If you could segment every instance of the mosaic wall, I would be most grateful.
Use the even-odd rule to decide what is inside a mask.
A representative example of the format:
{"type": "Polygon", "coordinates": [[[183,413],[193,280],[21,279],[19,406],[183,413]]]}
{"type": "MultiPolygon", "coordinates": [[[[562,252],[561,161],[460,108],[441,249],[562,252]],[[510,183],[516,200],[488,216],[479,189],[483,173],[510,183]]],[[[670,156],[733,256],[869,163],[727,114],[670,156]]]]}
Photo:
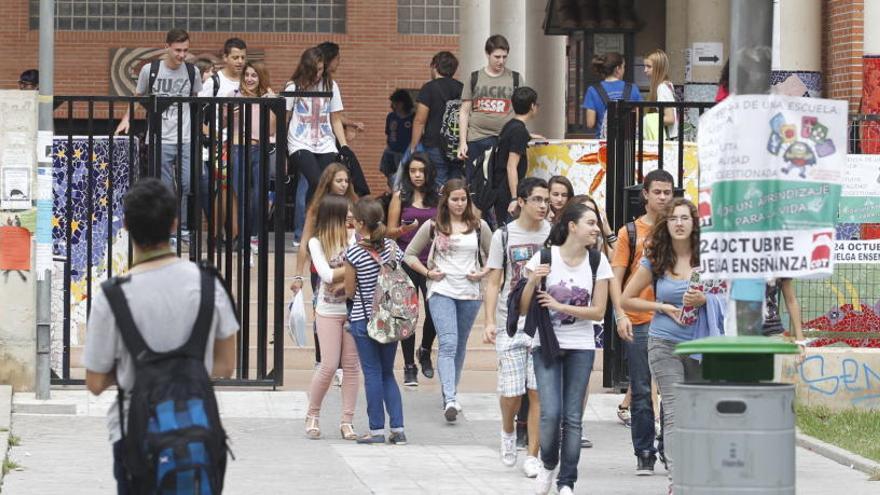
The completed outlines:
{"type": "Polygon", "coordinates": [[[822,81],[821,72],[809,71],[796,71],[774,70],[770,76],[770,85],[777,93],[789,96],[820,98],[822,93],[822,81]]]}

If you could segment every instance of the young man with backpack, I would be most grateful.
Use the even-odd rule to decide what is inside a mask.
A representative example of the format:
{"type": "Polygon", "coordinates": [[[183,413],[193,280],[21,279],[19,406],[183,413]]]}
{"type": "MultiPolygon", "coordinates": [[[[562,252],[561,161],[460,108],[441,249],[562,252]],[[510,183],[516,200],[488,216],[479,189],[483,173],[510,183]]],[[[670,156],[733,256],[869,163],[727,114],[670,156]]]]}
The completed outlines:
{"type": "Polygon", "coordinates": [[[523,276],[523,267],[544,244],[552,226],[545,220],[549,209],[549,187],[544,179],[529,177],[519,182],[517,189],[517,204],[522,209],[517,220],[503,226],[494,232],[486,265],[490,269],[485,296],[485,322],[483,340],[487,343],[495,343],[498,360],[498,389],[500,406],[502,414],[501,443],[501,460],[507,466],[514,466],[517,460],[516,437],[514,419],[526,394],[530,403],[528,418],[528,443],[527,456],[522,468],[526,476],[532,478],[537,476],[540,465],[537,457],[539,445],[539,402],[530,347],[531,339],[522,332],[522,318],[517,332],[511,338],[505,330],[508,314],[508,299],[511,288],[515,286],[523,276]]]}
{"type": "Polygon", "coordinates": [[[118,401],[108,410],[108,426],[113,449],[114,471],[119,493],[156,493],[157,486],[181,493],[221,493],[226,462],[226,437],[222,427],[210,377],[230,377],[235,367],[235,334],[239,327],[231,299],[215,271],[178,258],[170,249],[169,236],[176,226],[176,197],[169,187],[157,179],[145,178],[135,183],[123,199],[124,224],[133,242],[133,265],[129,273],[106,281],[95,295],[88,323],[84,360],[87,389],[96,396],[115,383],[119,389],[118,401]],[[196,490],[208,482],[210,490],[196,490]]]}
{"type": "MultiPolygon", "coordinates": [[[[657,450],[654,444],[656,435],[651,393],[651,372],[649,366],[647,345],[649,328],[653,312],[627,312],[623,315],[616,315],[618,334],[625,344],[630,382],[631,402],[631,433],[634,450],[637,460],[636,475],[653,475],[657,450]]],[[[644,177],[642,192],[646,213],[620,228],[611,264],[614,275],[613,284],[617,284],[621,290],[638,267],[644,251],[645,241],[650,237],[654,224],[673,197],[673,176],[668,172],[659,169],[650,172],[644,177]]],[[[645,300],[654,300],[653,287],[649,285],[639,296],[645,300]]]]}
{"type": "Polygon", "coordinates": [[[223,49],[223,68],[213,74],[211,78],[207,80],[199,96],[204,97],[215,97],[230,94],[239,89],[241,76],[243,70],[247,61],[247,46],[245,42],[238,38],[230,38],[225,41],[223,49]]]}
{"type": "Polygon", "coordinates": [[[431,80],[423,85],[418,94],[410,147],[410,152],[425,151],[436,169],[436,183],[438,188],[443,186],[448,179],[460,177],[460,171],[456,163],[459,143],[459,118],[463,83],[453,78],[458,66],[458,60],[450,51],[440,51],[433,57],[430,65],[431,73],[431,80]]]}
{"type": "MultiPolygon", "coordinates": [[[[189,51],[189,37],[187,32],[181,29],[171,29],[166,35],[166,52],[161,58],[143,66],[140,71],[134,96],[146,96],[185,97],[197,95],[202,88],[201,78],[198,69],[192,64],[186,63],[185,59],[189,51]]],[[[163,181],[174,189],[178,181],[176,166],[179,160],[180,165],[181,207],[181,227],[184,232],[188,229],[188,200],[191,193],[191,157],[194,153],[200,156],[200,150],[191,150],[191,128],[189,104],[180,105],[181,112],[178,116],[178,105],[172,104],[164,110],[161,119],[161,130],[158,131],[161,137],[161,176],[163,181]],[[178,151],[178,131],[180,135],[180,148],[178,151]]],[[[128,110],[121,120],[115,131],[116,135],[129,133],[130,117],[128,110]]]]}
{"type": "Polygon", "coordinates": [[[513,116],[511,97],[515,89],[525,83],[522,77],[518,72],[505,68],[510,48],[507,40],[504,36],[496,34],[489,37],[484,45],[488,63],[484,68],[471,72],[464,85],[461,97],[462,104],[459,115],[459,141],[458,158],[465,161],[465,173],[469,182],[474,172],[474,161],[497,143],[499,135],[503,127],[513,116]]]}

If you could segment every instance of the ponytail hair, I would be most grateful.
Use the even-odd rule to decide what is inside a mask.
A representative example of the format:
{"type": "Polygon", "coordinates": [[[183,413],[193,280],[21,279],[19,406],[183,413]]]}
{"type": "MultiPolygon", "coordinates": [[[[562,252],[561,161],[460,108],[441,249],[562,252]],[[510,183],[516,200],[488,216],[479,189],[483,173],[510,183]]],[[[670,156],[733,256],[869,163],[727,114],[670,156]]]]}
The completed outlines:
{"type": "Polygon", "coordinates": [[[558,222],[553,225],[547,240],[545,244],[547,247],[552,246],[562,246],[566,241],[569,234],[569,223],[573,222],[577,223],[587,212],[593,212],[598,220],[598,214],[593,211],[593,209],[581,203],[575,203],[571,202],[562,212],[558,222]]]}
{"type": "Polygon", "coordinates": [[[384,240],[386,232],[386,226],[383,221],[385,214],[382,205],[378,200],[371,198],[361,198],[353,207],[352,213],[355,219],[363,223],[366,229],[369,233],[361,242],[374,249],[380,251],[384,249],[384,240]]]}
{"type": "Polygon", "coordinates": [[[624,63],[624,60],[621,54],[616,52],[611,52],[600,55],[595,55],[592,60],[591,64],[594,71],[600,75],[603,79],[609,77],[614,73],[615,69],[624,63]]]}

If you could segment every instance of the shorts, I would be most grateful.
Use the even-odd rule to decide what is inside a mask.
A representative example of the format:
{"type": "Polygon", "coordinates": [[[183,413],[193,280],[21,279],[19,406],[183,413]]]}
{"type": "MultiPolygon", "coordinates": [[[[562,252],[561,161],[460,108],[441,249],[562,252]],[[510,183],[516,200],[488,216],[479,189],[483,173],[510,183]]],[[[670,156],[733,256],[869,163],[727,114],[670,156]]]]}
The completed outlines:
{"type": "Polygon", "coordinates": [[[510,346],[503,350],[497,351],[498,361],[498,393],[503,397],[518,397],[526,394],[527,389],[536,390],[537,384],[535,376],[533,359],[528,346],[522,345],[520,346],[510,346]]]}

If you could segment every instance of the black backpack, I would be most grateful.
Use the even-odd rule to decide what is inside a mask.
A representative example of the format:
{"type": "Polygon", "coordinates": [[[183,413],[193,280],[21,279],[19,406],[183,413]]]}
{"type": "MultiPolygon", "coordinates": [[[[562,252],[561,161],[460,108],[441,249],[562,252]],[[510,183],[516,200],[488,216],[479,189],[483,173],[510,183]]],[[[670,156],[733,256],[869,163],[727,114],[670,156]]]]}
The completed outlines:
{"type": "MultiPolygon", "coordinates": [[[[150,67],[147,91],[147,95],[152,94],[153,86],[157,78],[160,66],[161,60],[157,59],[152,61],[150,67]]],[[[190,85],[190,92],[192,95],[196,76],[195,73],[195,66],[190,63],[185,63],[188,74],[190,85]]],[[[218,77],[215,81],[214,92],[215,97],[217,94],[219,82],[219,77],[215,74],[213,77],[218,77]]]]}
{"type": "MultiPolygon", "coordinates": [[[[607,92],[601,82],[597,82],[592,86],[602,101],[605,107],[605,112],[603,115],[603,120],[601,124],[601,130],[597,138],[604,139],[607,137],[607,128],[608,106],[610,98],[607,92]]],[[[632,93],[632,84],[628,82],[625,82],[623,92],[621,98],[619,99],[624,101],[629,100],[632,93]]]]}
{"type": "Polygon", "coordinates": [[[222,492],[228,452],[227,437],[222,425],[212,383],[204,364],[204,355],[213,317],[216,271],[204,267],[200,270],[201,286],[201,299],[195,324],[187,342],[177,349],[166,353],[156,353],[150,349],[137,329],[121,286],[130,280],[130,276],[114,277],[101,284],[115,317],[125,346],[134,359],[136,375],[131,395],[127,427],[123,417],[124,391],[119,387],[118,398],[121,430],[124,447],[123,459],[131,485],[137,494],[171,493],[218,494],[222,492]]]}
{"type": "MultiPolygon", "coordinates": [[[[597,278],[597,272],[601,259],[600,253],[597,249],[589,248],[588,253],[589,261],[592,274],[592,287],[590,291],[592,295],[595,291],[595,286],[597,278]]],[[[540,263],[552,266],[552,255],[550,247],[541,248],[540,255],[540,263]]],[[[545,283],[546,285],[546,277],[541,281],[541,289],[546,290],[545,283]]]]}

